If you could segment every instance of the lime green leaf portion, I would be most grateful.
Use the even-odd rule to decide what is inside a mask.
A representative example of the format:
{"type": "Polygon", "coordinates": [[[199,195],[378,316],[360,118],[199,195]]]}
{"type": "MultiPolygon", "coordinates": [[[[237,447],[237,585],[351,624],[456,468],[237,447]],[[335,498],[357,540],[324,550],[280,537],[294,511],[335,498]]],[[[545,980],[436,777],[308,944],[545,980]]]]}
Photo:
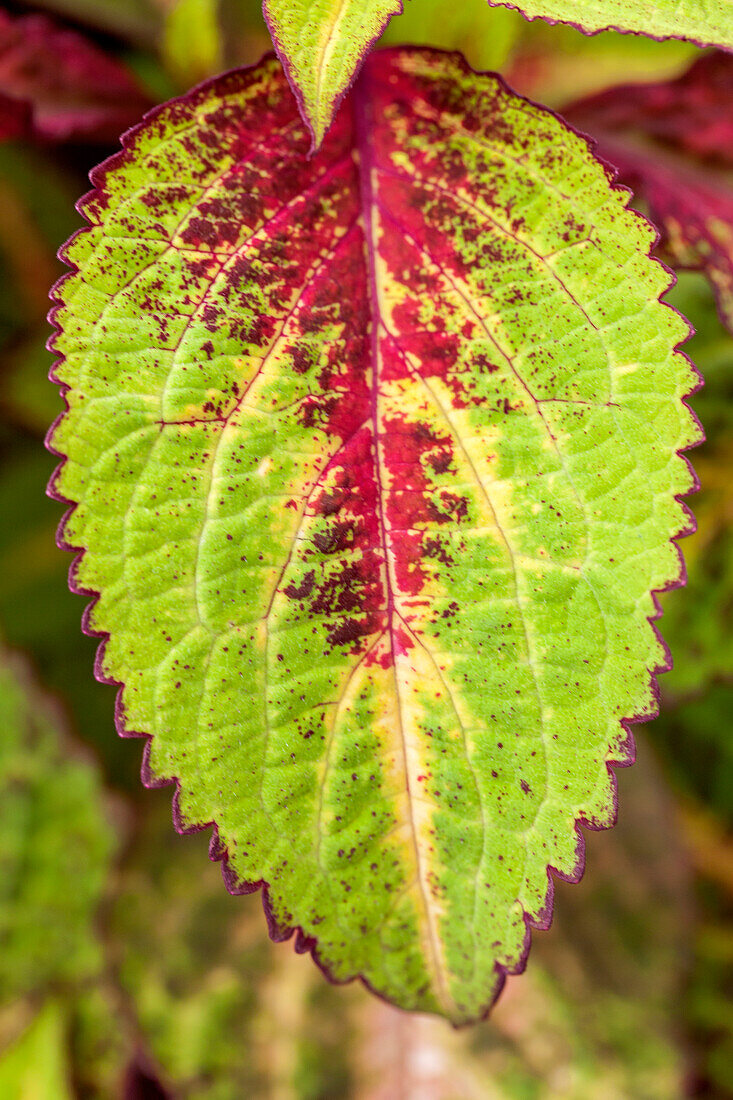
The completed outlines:
{"type": "Polygon", "coordinates": [[[314,148],[319,146],[333,118],[336,108],[351,84],[366,55],[392,16],[402,11],[402,0],[296,0],[264,0],[264,10],[275,47],[284,66],[303,115],[312,133],[314,148]]]}
{"type": "Polygon", "coordinates": [[[605,30],[640,33],[657,39],[683,39],[701,46],[712,45],[733,48],[733,5],[727,0],[710,3],[705,0],[659,0],[651,6],[646,0],[582,0],[572,3],[567,0],[522,0],[518,3],[511,3],[507,0],[487,0],[490,5],[514,8],[530,20],[539,18],[552,22],[569,24],[586,33],[594,33],[605,30]]]}
{"type": "Polygon", "coordinates": [[[87,625],[108,637],[99,672],[121,684],[121,728],[152,735],[145,769],[180,785],[176,805],[182,824],[214,823],[232,889],[264,885],[273,933],[293,930],[338,981],[359,975],[396,1003],[465,1021],[478,1017],[526,956],[529,925],[546,926],[551,905],[548,866],[576,878],[583,867],[577,821],[609,826],[616,812],[611,764],[631,760],[627,721],[655,713],[652,672],[666,666],[667,653],[648,620],[658,612],[653,593],[680,581],[680,554],[671,540],[690,525],[680,498],[694,483],[681,451],[698,440],[700,431],[682,401],[697,377],[675,347],[687,334],[686,322],[659,301],[670,275],[648,256],[655,232],[627,206],[583,141],[561,122],[450,55],[398,49],[374,54],[318,153],[308,159],[308,135],[276,61],[226,76],[156,112],[102,171],[83,208],[90,225],[66,249],[73,272],[58,290],[58,373],[70,407],[51,438],[64,459],[54,490],[76,505],[63,529],[66,544],[85,550],[73,572],[74,587],[98,595],[87,625]]]}
{"type": "Polygon", "coordinates": [[[112,831],[103,810],[98,777],[89,762],[71,756],[58,728],[58,719],[31,683],[23,666],[3,653],[0,659],[0,790],[4,824],[0,846],[0,1003],[44,990],[49,984],[78,983],[96,975],[101,964],[100,946],[92,934],[92,922],[102,892],[113,842],[112,831]]]}
{"type": "Polygon", "coordinates": [[[0,1055],[0,1095],[9,1100],[73,1100],[68,1062],[65,1047],[65,1023],[63,1011],[60,1005],[49,1001],[19,1040],[11,1047],[0,1055]]]}

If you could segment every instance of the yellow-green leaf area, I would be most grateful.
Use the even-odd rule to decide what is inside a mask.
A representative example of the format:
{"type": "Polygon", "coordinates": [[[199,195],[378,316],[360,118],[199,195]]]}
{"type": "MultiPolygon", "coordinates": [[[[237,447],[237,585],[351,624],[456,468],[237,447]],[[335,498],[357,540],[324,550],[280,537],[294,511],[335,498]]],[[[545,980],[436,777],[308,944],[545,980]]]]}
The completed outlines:
{"type": "Polygon", "coordinates": [[[733,49],[733,6],[729,0],[710,3],[705,0],[657,0],[652,4],[639,0],[580,0],[571,4],[566,0],[523,0],[519,3],[510,3],[503,0],[487,0],[493,6],[513,7],[529,19],[541,18],[550,22],[567,23],[587,33],[594,33],[609,29],[642,34],[658,39],[683,39],[702,46],[718,46],[733,49]]]}
{"type": "Polygon", "coordinates": [[[671,277],[649,254],[655,236],[577,134],[556,117],[511,93],[497,77],[473,74],[458,55],[401,49],[373,53],[316,155],[277,61],[230,74],[158,110],[94,176],[96,189],[83,203],[89,225],[66,246],[73,272],[58,290],[57,374],[69,407],[51,439],[63,461],[54,489],[74,506],[63,529],[65,544],[81,550],[71,577],[77,590],[96,595],[87,624],[105,637],[99,671],[120,685],[120,728],[150,736],[145,776],[176,780],[179,824],[216,824],[215,843],[232,889],[263,887],[273,935],[296,935],[337,981],[360,975],[379,993],[405,1008],[441,1013],[457,1023],[478,1018],[525,959],[530,927],[546,927],[553,902],[548,868],[578,878],[584,861],[579,822],[603,828],[616,816],[613,765],[633,758],[627,722],[656,712],[653,672],[667,665],[666,649],[649,621],[657,615],[655,593],[681,580],[681,559],[674,541],[691,523],[681,499],[695,480],[681,452],[700,438],[684,400],[698,378],[677,347],[688,332],[683,318],[659,301],[671,277]]]}
{"type": "Polygon", "coordinates": [[[402,0],[265,0],[264,11],[277,52],[286,70],[304,116],[311,130],[315,147],[319,146],[340,101],[348,89],[366,55],[393,15],[402,12],[402,0]]]}

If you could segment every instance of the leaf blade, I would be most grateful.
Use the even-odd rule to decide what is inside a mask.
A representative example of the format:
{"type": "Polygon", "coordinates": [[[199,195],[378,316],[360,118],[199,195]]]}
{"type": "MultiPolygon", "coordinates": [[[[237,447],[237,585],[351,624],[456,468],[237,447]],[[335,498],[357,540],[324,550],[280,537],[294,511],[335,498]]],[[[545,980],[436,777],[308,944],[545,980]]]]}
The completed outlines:
{"type": "Polygon", "coordinates": [[[88,618],[91,628],[107,636],[100,669],[122,688],[121,727],[153,735],[148,757],[153,776],[178,782],[179,822],[218,823],[214,851],[225,855],[233,888],[265,883],[272,930],[297,936],[340,981],[358,974],[396,1002],[465,1021],[485,1012],[508,971],[523,967],[530,925],[546,927],[551,899],[547,865],[572,878],[583,866],[577,818],[604,827],[615,815],[611,764],[630,761],[627,720],[655,709],[649,672],[666,665],[666,651],[646,621],[657,616],[653,592],[680,580],[680,558],[669,540],[690,526],[679,496],[694,484],[680,450],[698,440],[697,427],[681,402],[696,376],[673,348],[686,335],[686,325],[658,301],[669,276],[647,257],[654,232],[625,205],[582,139],[491,77],[473,75],[454,55],[396,50],[370,58],[349,112],[341,112],[318,155],[306,160],[307,136],[273,62],[222,79],[156,112],[96,180],[83,209],[92,226],[71,241],[66,258],[76,270],[60,288],[59,376],[72,407],[53,433],[52,446],[65,457],[55,490],[76,505],[64,528],[67,544],[85,548],[73,577],[80,591],[101,593],[88,618]],[[589,439],[598,438],[602,457],[588,474],[589,439]],[[216,126],[219,159],[213,164],[205,133],[216,126]],[[273,163],[280,167],[277,192],[267,183],[273,163]],[[267,149],[250,128],[260,118],[267,149]]]}

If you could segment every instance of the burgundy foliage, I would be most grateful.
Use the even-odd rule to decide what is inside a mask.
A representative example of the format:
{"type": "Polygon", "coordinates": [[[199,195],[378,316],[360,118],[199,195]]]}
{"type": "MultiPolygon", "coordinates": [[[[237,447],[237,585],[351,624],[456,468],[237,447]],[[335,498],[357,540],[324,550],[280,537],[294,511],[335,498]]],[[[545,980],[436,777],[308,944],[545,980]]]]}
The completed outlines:
{"type": "Polygon", "coordinates": [[[683,76],[669,82],[618,86],[571,104],[562,112],[571,123],[595,137],[599,154],[619,169],[620,177],[647,205],[652,218],[660,230],[662,255],[674,266],[704,271],[714,288],[722,320],[733,332],[733,184],[725,169],[733,165],[733,55],[716,51],[701,57],[683,76]]]}
{"type": "Polygon", "coordinates": [[[114,141],[151,106],[151,101],[125,67],[75,31],[60,26],[42,15],[29,15],[15,18],[0,9],[0,91],[2,115],[0,138],[31,137],[54,142],[73,140],[103,142],[114,141]]]}

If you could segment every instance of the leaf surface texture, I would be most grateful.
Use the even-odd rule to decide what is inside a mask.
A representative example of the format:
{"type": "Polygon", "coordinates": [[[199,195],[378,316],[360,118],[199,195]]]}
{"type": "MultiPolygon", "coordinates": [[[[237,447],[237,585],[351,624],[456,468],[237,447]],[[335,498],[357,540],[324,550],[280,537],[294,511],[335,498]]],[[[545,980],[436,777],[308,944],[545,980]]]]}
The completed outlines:
{"type": "Polygon", "coordinates": [[[57,373],[70,407],[51,437],[63,458],[54,491],[74,504],[62,537],[79,550],[72,583],[95,599],[87,626],[106,636],[99,672],[123,685],[119,706],[121,730],[152,735],[145,767],[150,778],[177,780],[180,823],[216,825],[213,854],[224,855],[231,888],[264,886],[273,934],[297,936],[338,981],[357,975],[402,1007],[439,1012],[460,1023],[486,1011],[508,972],[524,965],[529,925],[546,926],[552,904],[548,865],[570,878],[583,869],[579,821],[607,827],[616,814],[612,764],[632,760],[627,720],[656,712],[652,672],[666,666],[667,652],[649,621],[658,613],[653,593],[680,581],[680,553],[670,540],[690,527],[681,497],[694,479],[679,451],[699,440],[699,428],[681,399],[695,386],[696,373],[675,347],[687,334],[686,322],[659,301],[670,275],[647,255],[655,237],[577,134],[491,77],[475,75],[456,55],[396,49],[373,55],[317,155],[307,158],[309,138],[276,60],[225,76],[154,112],[100,171],[82,209],[90,225],[66,246],[73,272],[57,290],[57,373]]]}

